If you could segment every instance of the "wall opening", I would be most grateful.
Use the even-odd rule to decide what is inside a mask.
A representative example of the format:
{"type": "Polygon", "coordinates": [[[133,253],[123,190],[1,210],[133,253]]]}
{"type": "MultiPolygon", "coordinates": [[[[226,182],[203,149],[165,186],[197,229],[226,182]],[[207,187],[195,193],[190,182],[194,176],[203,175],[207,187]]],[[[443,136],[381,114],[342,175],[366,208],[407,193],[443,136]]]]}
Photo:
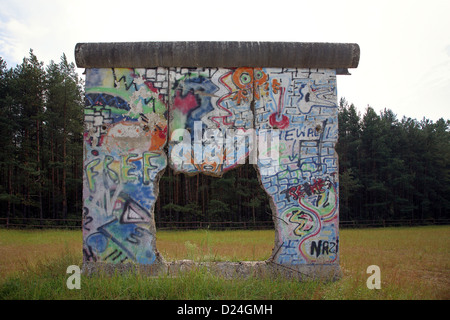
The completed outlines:
{"type": "Polygon", "coordinates": [[[155,206],[156,248],[167,261],[186,259],[208,261],[230,261],[265,260],[269,258],[272,252],[274,236],[274,225],[268,196],[261,186],[255,169],[252,165],[247,163],[227,172],[221,178],[200,173],[195,175],[178,174],[171,168],[167,168],[160,180],[159,187],[160,192],[155,206]]]}

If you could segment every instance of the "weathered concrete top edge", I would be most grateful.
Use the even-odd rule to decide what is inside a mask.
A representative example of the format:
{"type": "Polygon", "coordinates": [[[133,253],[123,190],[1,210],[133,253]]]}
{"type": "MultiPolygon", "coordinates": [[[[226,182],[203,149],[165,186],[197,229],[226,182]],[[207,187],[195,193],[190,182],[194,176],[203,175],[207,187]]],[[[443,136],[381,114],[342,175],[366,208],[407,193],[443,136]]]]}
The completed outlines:
{"type": "Polygon", "coordinates": [[[141,68],[164,67],[273,67],[309,68],[324,68],[337,69],[356,68],[359,62],[360,54],[359,44],[353,43],[288,42],[254,42],[214,41],[197,41],[187,42],[178,41],[174,42],[126,42],[104,43],[78,43],[75,48],[75,58],[78,68],[141,68]]]}

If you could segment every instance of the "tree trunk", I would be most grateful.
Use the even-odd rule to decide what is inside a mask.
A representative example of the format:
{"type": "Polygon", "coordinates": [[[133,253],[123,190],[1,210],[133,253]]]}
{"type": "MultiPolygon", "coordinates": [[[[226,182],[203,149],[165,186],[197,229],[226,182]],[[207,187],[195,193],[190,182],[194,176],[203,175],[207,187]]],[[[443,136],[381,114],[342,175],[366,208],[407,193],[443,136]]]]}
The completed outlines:
{"type": "Polygon", "coordinates": [[[62,198],[63,196],[62,203],[63,219],[67,219],[67,204],[66,183],[66,156],[67,152],[66,147],[66,125],[67,107],[67,103],[66,86],[64,86],[64,94],[63,115],[63,166],[62,171],[63,169],[62,176],[62,198]]]}
{"type": "MultiPolygon", "coordinates": [[[[206,210],[205,197],[205,193],[206,193],[203,187],[202,190],[202,215],[204,220],[206,217],[206,210]]],[[[204,185],[204,175],[201,176],[202,184],[202,188],[204,185]]]]}
{"type": "Polygon", "coordinates": [[[8,188],[9,194],[7,214],[6,219],[7,217],[7,222],[6,226],[8,229],[9,219],[9,218],[11,214],[11,201],[13,193],[12,186],[12,168],[10,164],[8,167],[8,188]]]}
{"type": "Polygon", "coordinates": [[[253,220],[254,227],[256,225],[256,221],[255,210],[255,206],[252,206],[252,210],[253,220]]]}
{"type": "Polygon", "coordinates": [[[37,177],[38,183],[38,191],[39,213],[40,223],[42,226],[43,220],[42,222],[43,217],[42,196],[42,183],[41,174],[40,153],[40,122],[38,118],[36,121],[37,132],[36,134],[37,154],[37,169],[38,173],[37,177]]]}
{"type": "Polygon", "coordinates": [[[185,186],[185,200],[184,204],[187,205],[190,201],[189,196],[189,192],[190,188],[189,187],[189,183],[190,179],[185,175],[184,174],[185,186]]]}
{"type": "Polygon", "coordinates": [[[55,163],[54,144],[54,138],[53,133],[52,131],[50,144],[51,154],[51,160],[53,164],[52,166],[51,173],[52,192],[51,196],[52,214],[52,218],[55,219],[56,217],[56,198],[55,200],[56,195],[56,191],[55,187],[56,183],[55,174],[54,161],[55,163]]]}
{"type": "Polygon", "coordinates": [[[196,193],[195,197],[197,205],[199,202],[199,174],[197,174],[196,179],[196,193]]]}

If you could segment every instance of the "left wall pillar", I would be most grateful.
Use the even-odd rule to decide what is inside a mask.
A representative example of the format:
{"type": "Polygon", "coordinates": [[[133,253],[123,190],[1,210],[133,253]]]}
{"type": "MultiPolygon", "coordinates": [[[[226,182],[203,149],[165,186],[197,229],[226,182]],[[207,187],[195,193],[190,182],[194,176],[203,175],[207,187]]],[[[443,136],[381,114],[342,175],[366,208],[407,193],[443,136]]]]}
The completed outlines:
{"type": "Polygon", "coordinates": [[[168,72],[166,68],[131,69],[125,68],[86,69],[84,129],[83,228],[83,262],[105,262],[113,264],[131,262],[146,265],[158,265],[164,262],[156,250],[154,208],[158,193],[159,180],[167,164],[167,159],[163,149],[167,141],[168,95],[168,72]]]}

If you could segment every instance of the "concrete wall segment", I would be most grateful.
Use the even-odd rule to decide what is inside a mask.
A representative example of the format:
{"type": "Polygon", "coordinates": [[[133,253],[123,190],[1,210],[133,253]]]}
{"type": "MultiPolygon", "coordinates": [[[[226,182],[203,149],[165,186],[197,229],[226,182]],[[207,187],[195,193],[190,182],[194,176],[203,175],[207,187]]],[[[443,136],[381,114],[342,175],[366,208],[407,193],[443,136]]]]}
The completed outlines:
{"type": "Polygon", "coordinates": [[[177,41],[173,42],[127,42],[105,43],[78,43],[75,48],[75,58],[78,68],[139,68],[162,67],[222,67],[226,68],[239,67],[284,67],[307,68],[328,68],[335,69],[356,68],[359,62],[360,50],[359,45],[354,43],[282,42],[266,42],[206,41],[188,42],[177,41]]]}

